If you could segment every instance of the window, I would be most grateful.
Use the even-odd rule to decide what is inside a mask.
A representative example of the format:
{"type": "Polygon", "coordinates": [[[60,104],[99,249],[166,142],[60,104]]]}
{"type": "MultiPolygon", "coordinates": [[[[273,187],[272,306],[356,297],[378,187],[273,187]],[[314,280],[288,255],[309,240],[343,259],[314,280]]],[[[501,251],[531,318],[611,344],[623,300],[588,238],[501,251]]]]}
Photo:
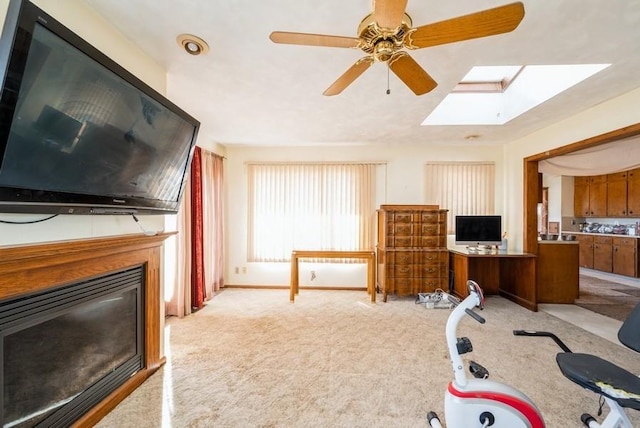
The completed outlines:
{"type": "Polygon", "coordinates": [[[375,179],[375,164],[249,164],[248,169],[249,218],[248,231],[248,261],[281,262],[290,261],[291,250],[353,250],[368,249],[372,247],[375,179]]]}
{"type": "Polygon", "coordinates": [[[448,234],[453,234],[455,230],[455,215],[475,215],[494,214],[495,198],[495,166],[493,162],[438,162],[426,164],[425,175],[426,203],[437,204],[444,209],[448,209],[448,234]]]}

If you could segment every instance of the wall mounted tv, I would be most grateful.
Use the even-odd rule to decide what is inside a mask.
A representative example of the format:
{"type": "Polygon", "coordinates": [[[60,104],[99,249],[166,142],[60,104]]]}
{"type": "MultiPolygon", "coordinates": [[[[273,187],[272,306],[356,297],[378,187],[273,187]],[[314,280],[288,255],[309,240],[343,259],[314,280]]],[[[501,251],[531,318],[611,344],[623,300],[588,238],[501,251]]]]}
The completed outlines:
{"type": "Polygon", "coordinates": [[[110,214],[124,213],[163,214],[177,212],[184,187],[199,126],[199,122],[57,21],[26,0],[11,0],[0,40],[0,70],[2,82],[0,100],[0,212],[21,213],[110,214]]]}
{"type": "Polygon", "coordinates": [[[470,247],[487,246],[491,246],[500,245],[502,240],[501,219],[501,215],[463,215],[455,217],[455,245],[466,245],[470,247]]]}

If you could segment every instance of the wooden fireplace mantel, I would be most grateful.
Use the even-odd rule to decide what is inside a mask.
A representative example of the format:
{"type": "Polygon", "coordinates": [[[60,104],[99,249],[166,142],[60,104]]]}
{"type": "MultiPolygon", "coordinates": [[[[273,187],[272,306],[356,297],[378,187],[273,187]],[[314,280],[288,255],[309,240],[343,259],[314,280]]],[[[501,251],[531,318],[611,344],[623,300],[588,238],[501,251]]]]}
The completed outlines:
{"type": "Polygon", "coordinates": [[[160,273],[163,241],[176,232],[168,232],[151,236],[142,234],[136,234],[25,245],[0,247],[0,300],[40,291],[50,288],[139,265],[145,265],[145,339],[145,367],[75,423],[74,427],[88,427],[94,425],[121,401],[161,367],[165,360],[161,347],[161,306],[160,273]]]}

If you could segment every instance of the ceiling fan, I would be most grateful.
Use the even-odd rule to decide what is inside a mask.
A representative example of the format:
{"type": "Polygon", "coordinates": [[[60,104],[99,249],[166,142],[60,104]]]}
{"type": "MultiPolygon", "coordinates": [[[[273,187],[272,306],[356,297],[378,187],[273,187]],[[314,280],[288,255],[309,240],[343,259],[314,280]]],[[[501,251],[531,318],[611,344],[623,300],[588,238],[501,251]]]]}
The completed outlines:
{"type": "Polygon", "coordinates": [[[358,27],[358,37],[352,37],[276,31],[271,33],[270,38],[274,43],[345,48],[359,48],[368,55],[360,58],[322,94],[329,96],[339,94],[354,81],[376,61],[387,63],[389,68],[417,95],[422,95],[434,89],[438,84],[403,48],[412,50],[510,32],[516,28],[524,17],[524,7],[521,1],[414,28],[411,19],[405,10],[408,0],[373,0],[373,11],[362,20],[358,27]]]}

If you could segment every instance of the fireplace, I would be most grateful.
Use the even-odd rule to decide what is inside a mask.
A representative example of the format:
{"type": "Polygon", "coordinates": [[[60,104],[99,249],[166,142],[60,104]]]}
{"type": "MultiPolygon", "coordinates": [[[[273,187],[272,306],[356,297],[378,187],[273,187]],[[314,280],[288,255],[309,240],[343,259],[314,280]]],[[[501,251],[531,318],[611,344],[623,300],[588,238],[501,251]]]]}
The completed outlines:
{"type": "Polygon", "coordinates": [[[3,427],[31,427],[37,425],[66,427],[106,397],[142,368],[143,344],[142,305],[144,274],[142,266],[50,289],[24,297],[6,299],[0,303],[0,356],[3,388],[0,392],[0,414],[3,427]]]}
{"type": "Polygon", "coordinates": [[[160,367],[166,361],[161,352],[161,309],[160,276],[161,244],[171,234],[161,234],[156,236],[132,235],[0,248],[0,381],[4,387],[0,391],[0,419],[3,427],[53,426],[91,427],[160,367]]]}

